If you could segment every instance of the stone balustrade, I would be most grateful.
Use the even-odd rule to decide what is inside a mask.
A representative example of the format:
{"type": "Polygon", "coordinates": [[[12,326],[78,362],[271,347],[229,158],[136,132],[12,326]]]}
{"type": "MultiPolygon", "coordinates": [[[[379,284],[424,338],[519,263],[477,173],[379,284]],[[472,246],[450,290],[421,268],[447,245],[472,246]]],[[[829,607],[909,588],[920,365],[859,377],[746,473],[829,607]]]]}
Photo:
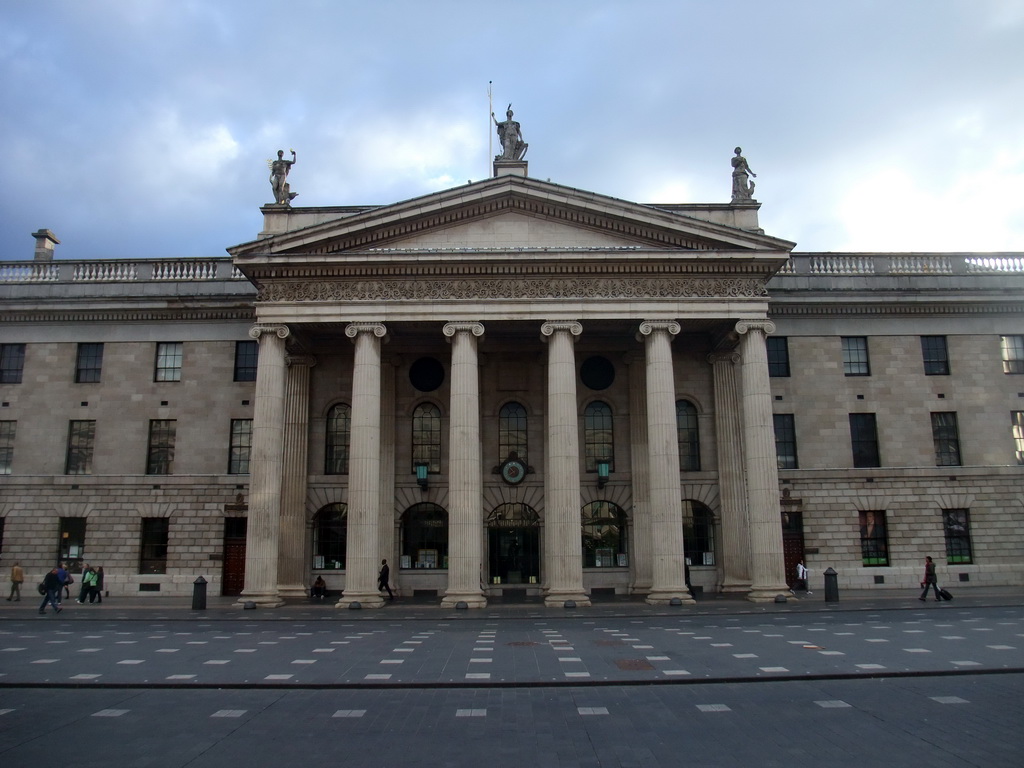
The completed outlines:
{"type": "Polygon", "coordinates": [[[139,260],[56,260],[47,262],[27,261],[0,262],[0,283],[56,283],[176,281],[246,280],[244,276],[234,265],[230,257],[205,259],[139,260]]]}
{"type": "Polygon", "coordinates": [[[777,275],[850,276],[921,275],[969,275],[1007,273],[1024,274],[1024,253],[910,253],[904,254],[794,253],[777,275]]]}

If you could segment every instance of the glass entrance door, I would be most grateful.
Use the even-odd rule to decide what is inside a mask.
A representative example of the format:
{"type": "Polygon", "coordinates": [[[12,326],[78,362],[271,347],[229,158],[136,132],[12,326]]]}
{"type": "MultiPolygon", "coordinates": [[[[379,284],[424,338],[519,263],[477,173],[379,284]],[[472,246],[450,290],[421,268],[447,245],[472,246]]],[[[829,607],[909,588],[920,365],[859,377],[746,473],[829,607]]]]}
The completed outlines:
{"type": "Polygon", "coordinates": [[[506,585],[539,583],[539,527],[522,528],[505,528],[491,527],[488,532],[489,536],[489,547],[490,583],[506,585]]]}

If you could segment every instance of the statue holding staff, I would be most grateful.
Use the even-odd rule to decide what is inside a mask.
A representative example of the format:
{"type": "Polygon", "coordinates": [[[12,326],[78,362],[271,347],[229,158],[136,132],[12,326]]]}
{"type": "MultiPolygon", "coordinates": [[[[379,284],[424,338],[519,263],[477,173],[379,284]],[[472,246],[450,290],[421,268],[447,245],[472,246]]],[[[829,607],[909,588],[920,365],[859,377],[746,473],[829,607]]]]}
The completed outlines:
{"type": "Polygon", "coordinates": [[[291,200],[299,193],[291,193],[287,179],[291,166],[297,162],[296,151],[291,149],[292,160],[284,160],[284,150],[279,150],[277,154],[277,160],[268,160],[268,165],[271,171],[270,181],[275,197],[275,203],[281,205],[290,205],[291,200]]]}
{"type": "Polygon", "coordinates": [[[513,120],[513,112],[509,103],[505,121],[498,122],[493,112],[490,114],[496,126],[498,135],[502,148],[502,154],[494,156],[496,161],[517,161],[523,158],[528,148],[528,144],[523,139],[519,122],[513,120]]]}

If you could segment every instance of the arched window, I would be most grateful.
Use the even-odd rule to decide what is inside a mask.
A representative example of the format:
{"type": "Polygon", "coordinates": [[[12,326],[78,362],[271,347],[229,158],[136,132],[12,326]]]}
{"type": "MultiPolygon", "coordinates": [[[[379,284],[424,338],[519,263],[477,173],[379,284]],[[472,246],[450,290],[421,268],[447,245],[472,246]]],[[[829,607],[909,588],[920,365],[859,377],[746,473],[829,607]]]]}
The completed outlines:
{"type": "Polygon", "coordinates": [[[415,472],[415,465],[419,463],[427,464],[429,473],[440,473],[441,439],[441,414],[438,406],[428,403],[418,405],[413,413],[412,426],[412,459],[413,465],[410,471],[415,472]]]}
{"type": "Polygon", "coordinates": [[[410,507],[404,512],[401,522],[401,543],[402,567],[410,567],[416,569],[435,569],[448,567],[448,514],[444,508],[432,503],[419,503],[410,507]]]}
{"type": "Polygon", "coordinates": [[[622,509],[612,502],[604,501],[594,501],[584,506],[581,511],[583,567],[624,567],[628,565],[627,544],[627,518],[622,509]]]}
{"type": "Polygon", "coordinates": [[[313,568],[319,570],[343,570],[346,566],[347,532],[347,505],[343,503],[334,503],[321,508],[316,514],[313,520],[313,568]]]}
{"type": "Polygon", "coordinates": [[[689,564],[695,566],[715,564],[714,540],[714,517],[712,511],[699,501],[683,499],[682,519],[684,538],[684,552],[689,564]]]}
{"type": "Polygon", "coordinates": [[[677,428],[680,471],[700,471],[700,454],[699,439],[698,416],[696,407],[687,400],[679,400],[676,404],[677,428]]]}
{"type": "Polygon", "coordinates": [[[512,402],[504,405],[499,412],[499,436],[498,457],[499,461],[504,461],[513,451],[524,464],[528,463],[527,454],[527,417],[525,408],[520,403],[512,402]]]}
{"type": "Polygon", "coordinates": [[[605,402],[596,401],[589,404],[584,412],[585,470],[589,472],[597,472],[597,461],[608,460],[610,471],[614,471],[614,448],[612,410],[605,402]]]}
{"type": "Polygon", "coordinates": [[[348,474],[349,452],[351,428],[351,410],[348,404],[337,404],[332,407],[328,413],[326,426],[325,475],[337,475],[348,474]]]}

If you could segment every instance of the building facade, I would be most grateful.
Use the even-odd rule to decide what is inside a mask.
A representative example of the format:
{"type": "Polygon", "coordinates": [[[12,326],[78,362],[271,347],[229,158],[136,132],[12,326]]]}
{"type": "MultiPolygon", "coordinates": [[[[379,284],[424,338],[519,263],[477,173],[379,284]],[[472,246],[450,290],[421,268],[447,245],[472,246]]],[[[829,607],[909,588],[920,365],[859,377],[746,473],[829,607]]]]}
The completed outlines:
{"type": "Polygon", "coordinates": [[[52,260],[53,233],[37,232],[37,258],[0,264],[0,557],[41,575],[56,559],[103,565],[111,592],[187,594],[199,575],[217,592],[270,606],[303,594],[320,574],[342,605],[380,606],[376,572],[386,558],[399,595],[433,595],[444,605],[479,607],[497,595],[538,594],[550,605],[584,605],[604,594],[636,594],[653,603],[689,603],[696,592],[736,592],[765,601],[786,590],[801,559],[817,580],[831,566],[845,587],[916,586],[925,554],[935,557],[944,581],[1024,584],[1024,261],[1020,254],[805,254],[759,229],[757,203],[658,205],[633,203],[530,178],[523,161],[497,162],[494,178],[388,206],[295,208],[284,202],[263,207],[264,231],[215,260],[52,260]]]}

